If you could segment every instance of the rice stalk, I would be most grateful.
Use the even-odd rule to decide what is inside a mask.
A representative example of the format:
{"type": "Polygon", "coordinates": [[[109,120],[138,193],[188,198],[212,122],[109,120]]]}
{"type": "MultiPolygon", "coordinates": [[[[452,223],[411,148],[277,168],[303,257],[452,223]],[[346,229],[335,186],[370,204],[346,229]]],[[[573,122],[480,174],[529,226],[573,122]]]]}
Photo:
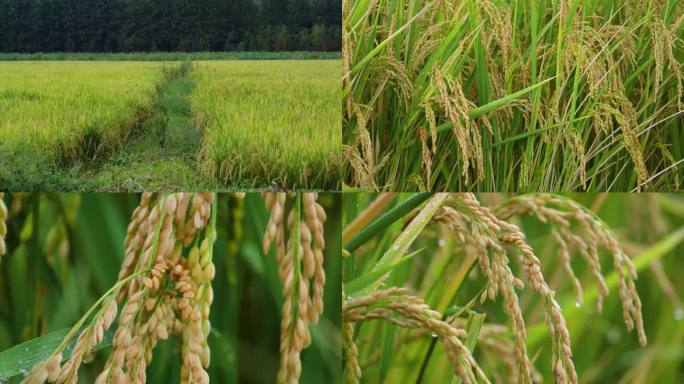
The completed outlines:
{"type": "MultiPolygon", "coordinates": [[[[354,238],[347,240],[348,262],[354,264],[348,269],[357,277],[346,284],[347,293],[343,299],[343,341],[346,363],[346,381],[353,383],[360,382],[367,368],[375,374],[386,375],[388,343],[382,347],[383,359],[368,354],[378,343],[360,337],[385,337],[385,343],[396,342],[394,354],[410,360],[424,359],[417,380],[421,380],[428,360],[433,352],[434,340],[426,354],[402,355],[401,347],[428,333],[436,334],[439,341],[444,341],[436,330],[443,325],[452,328],[457,341],[468,348],[445,346],[450,364],[456,377],[466,382],[492,380],[528,383],[539,381],[540,376],[529,349],[527,308],[534,296],[550,336],[550,351],[545,349],[554,383],[580,383],[573,355],[570,330],[553,287],[563,276],[575,292],[578,307],[582,305],[584,279],[575,270],[573,258],[580,256],[587,265],[587,277],[591,276],[597,296],[597,308],[600,312],[608,292],[608,279],[600,266],[604,251],[613,265],[624,321],[628,331],[636,330],[637,340],[643,347],[647,341],[642,314],[642,303],[636,288],[636,267],[621,246],[611,228],[588,209],[568,197],[545,194],[525,194],[517,196],[486,195],[478,196],[467,193],[435,194],[429,202],[438,204],[435,209],[417,208],[401,217],[406,225],[400,234],[384,233],[379,250],[371,246],[360,246],[354,238]],[[541,223],[559,257],[541,258],[529,243],[522,229],[514,221],[529,216],[541,223]],[[472,332],[464,315],[475,313],[477,307],[497,300],[509,325],[486,321],[480,334],[472,332]],[[465,305],[449,307],[463,285],[475,283],[483,288],[465,305]],[[379,319],[399,327],[414,329],[412,333],[376,333],[380,327],[361,326],[365,321],[379,319]],[[437,241],[437,253],[417,254],[437,241]],[[409,238],[406,232],[420,224],[420,232],[409,238]],[[551,280],[547,280],[549,269],[546,264],[557,268],[551,280]],[[434,303],[447,311],[434,311],[426,302],[434,303]],[[405,266],[413,257],[422,260],[412,266],[405,266]],[[484,366],[485,362],[492,365],[492,376],[484,366]],[[385,260],[391,252],[394,260],[389,263],[385,260]],[[411,252],[414,241],[420,249],[411,252]],[[501,364],[507,368],[503,373],[499,369],[501,364]],[[386,287],[387,282],[396,286],[386,287]]],[[[350,221],[366,242],[372,240],[365,233],[372,230],[376,236],[389,229],[384,216],[358,230],[356,220],[350,221]]],[[[370,208],[386,200],[382,195],[370,208]]]]}
{"type": "Polygon", "coordinates": [[[299,382],[302,369],[300,357],[301,352],[311,344],[309,325],[316,325],[323,310],[323,296],[326,277],[323,266],[323,250],[325,246],[323,224],[326,219],[326,213],[322,206],[317,203],[317,193],[309,193],[293,194],[293,206],[287,207],[288,195],[282,192],[267,192],[263,194],[270,215],[263,238],[263,253],[268,254],[272,244],[275,249],[279,277],[283,285],[283,294],[285,298],[282,308],[282,316],[280,330],[280,366],[277,378],[278,383],[295,384],[299,382]]]}
{"type": "Polygon", "coordinates": [[[684,129],[681,119],[674,119],[683,108],[682,41],[683,6],[675,1],[629,3],[618,6],[606,1],[545,3],[529,0],[510,2],[499,0],[441,1],[419,0],[402,7],[389,0],[349,1],[343,5],[344,98],[343,139],[345,160],[344,181],[347,186],[385,190],[515,191],[519,187],[529,190],[647,190],[667,191],[676,189],[684,177],[680,161],[684,156],[681,143],[684,129]],[[663,161],[661,148],[666,148],[675,160],[663,161]]]}
{"type": "Polygon", "coordinates": [[[132,215],[124,243],[126,252],[117,283],[86,313],[47,360],[34,366],[23,382],[28,383],[78,383],[78,371],[83,362],[89,361],[93,348],[101,342],[105,331],[111,327],[119,310],[120,314],[111,352],[95,383],[107,383],[146,382],[146,367],[152,362],[154,349],[158,342],[176,334],[181,338],[181,383],[209,383],[209,376],[205,370],[210,360],[207,339],[210,330],[209,311],[213,296],[211,283],[216,272],[212,260],[212,247],[216,237],[215,220],[212,205],[215,196],[209,193],[182,193],[156,196],[146,192],[132,215]],[[62,357],[68,344],[75,339],[75,344],[68,359],[63,361],[62,357]]]}

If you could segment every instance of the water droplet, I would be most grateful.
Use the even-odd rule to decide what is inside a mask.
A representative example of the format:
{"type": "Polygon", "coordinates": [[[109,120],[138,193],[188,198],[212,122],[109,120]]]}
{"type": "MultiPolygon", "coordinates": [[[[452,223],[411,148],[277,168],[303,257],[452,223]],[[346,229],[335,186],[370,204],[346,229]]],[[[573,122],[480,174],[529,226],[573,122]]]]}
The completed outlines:
{"type": "Polygon", "coordinates": [[[438,243],[440,247],[444,247],[445,243],[446,243],[445,239],[440,239],[439,238],[438,243]]]}
{"type": "Polygon", "coordinates": [[[433,332],[432,334],[431,332],[431,336],[434,338],[436,338],[438,335],[437,334],[433,332]]]}
{"type": "Polygon", "coordinates": [[[580,308],[581,307],[581,303],[580,301],[576,301],[575,305],[576,305],[577,308],[580,308]]]}
{"type": "Polygon", "coordinates": [[[29,348],[27,347],[25,347],[25,352],[29,352],[29,348]]]}
{"type": "Polygon", "coordinates": [[[26,369],[22,368],[21,370],[20,368],[20,374],[21,372],[22,376],[26,377],[28,375],[28,371],[26,369]]]}
{"type": "Polygon", "coordinates": [[[611,344],[616,344],[620,341],[621,337],[621,332],[616,328],[611,328],[606,334],[607,341],[611,344]]]}
{"type": "Polygon", "coordinates": [[[684,310],[681,308],[677,308],[674,312],[674,319],[677,321],[681,321],[683,318],[684,320],[684,310]]]}

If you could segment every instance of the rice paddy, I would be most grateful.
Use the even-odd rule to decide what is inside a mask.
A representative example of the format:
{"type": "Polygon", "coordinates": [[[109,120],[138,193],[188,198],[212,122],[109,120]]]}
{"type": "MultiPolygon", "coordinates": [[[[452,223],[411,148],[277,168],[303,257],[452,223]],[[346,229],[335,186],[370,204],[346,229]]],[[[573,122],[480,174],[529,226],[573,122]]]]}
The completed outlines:
{"type": "Polygon", "coordinates": [[[341,65],[339,61],[298,60],[240,61],[187,62],[185,69],[176,62],[50,61],[0,62],[0,185],[9,190],[99,190],[114,191],[279,188],[338,189],[341,145],[339,111],[341,65]]]}
{"type": "Polygon", "coordinates": [[[678,190],[684,180],[684,134],[683,63],[684,3],[676,0],[621,2],[605,0],[569,1],[526,0],[412,1],[405,4],[391,0],[346,0],[343,5],[343,35],[345,104],[343,126],[345,161],[343,180],[347,186],[374,190],[481,191],[665,191],[678,190]]]}
{"type": "Polygon", "coordinates": [[[122,142],[130,129],[145,110],[150,108],[155,94],[155,87],[160,81],[162,64],[158,63],[128,62],[123,63],[63,62],[14,62],[0,64],[0,149],[11,153],[27,151],[54,161],[74,158],[84,151],[96,151],[98,146],[112,146],[122,142]],[[91,144],[96,148],[85,148],[91,144]]]}
{"type": "Polygon", "coordinates": [[[293,188],[338,189],[341,146],[339,106],[340,93],[339,80],[342,64],[338,61],[251,61],[229,62],[198,62],[193,74],[195,89],[191,97],[192,109],[198,124],[203,130],[204,140],[201,159],[204,172],[225,181],[250,180],[256,185],[270,184],[281,187],[293,188]]]}

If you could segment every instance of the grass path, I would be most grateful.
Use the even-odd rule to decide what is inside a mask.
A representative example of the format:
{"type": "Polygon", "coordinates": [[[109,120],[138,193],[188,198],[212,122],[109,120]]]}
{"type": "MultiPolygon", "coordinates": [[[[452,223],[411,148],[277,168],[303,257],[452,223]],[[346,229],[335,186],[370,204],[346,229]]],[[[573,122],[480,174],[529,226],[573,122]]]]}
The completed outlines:
{"type": "Polygon", "coordinates": [[[189,97],[194,85],[189,76],[192,67],[190,61],[179,64],[171,64],[162,69],[163,73],[152,106],[140,118],[120,147],[111,152],[93,148],[93,155],[85,155],[68,165],[46,164],[39,161],[20,161],[16,164],[27,164],[23,167],[13,167],[10,172],[0,173],[0,183],[9,190],[53,190],[119,192],[180,190],[187,191],[220,189],[216,181],[199,174],[197,164],[197,155],[200,149],[201,135],[192,120],[189,97]]]}
{"type": "Polygon", "coordinates": [[[188,75],[191,69],[190,62],[184,62],[179,67],[166,71],[165,78],[159,88],[158,100],[151,114],[142,124],[141,133],[130,138],[122,148],[99,166],[85,171],[80,176],[80,189],[104,191],[113,190],[119,191],[182,190],[192,190],[216,188],[213,181],[198,174],[196,157],[200,146],[201,136],[193,124],[190,108],[189,96],[194,86],[188,75]]]}

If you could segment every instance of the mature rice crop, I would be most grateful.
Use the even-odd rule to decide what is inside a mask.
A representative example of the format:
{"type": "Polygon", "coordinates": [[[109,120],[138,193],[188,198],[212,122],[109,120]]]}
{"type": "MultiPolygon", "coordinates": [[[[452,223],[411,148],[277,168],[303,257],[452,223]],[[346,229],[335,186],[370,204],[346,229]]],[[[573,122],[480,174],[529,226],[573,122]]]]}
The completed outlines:
{"type": "Polygon", "coordinates": [[[341,309],[339,239],[340,195],[308,193],[287,195],[283,193],[218,195],[211,193],[188,193],[128,195],[104,194],[12,194],[0,201],[0,207],[9,206],[0,223],[7,224],[7,252],[0,265],[0,381],[12,383],[209,383],[267,383],[338,382],[340,376],[341,340],[339,328],[341,309]]]}
{"type": "Polygon", "coordinates": [[[337,189],[339,185],[341,146],[339,108],[340,89],[338,80],[342,64],[338,61],[238,61],[233,62],[198,62],[191,76],[196,86],[191,96],[192,107],[198,126],[203,128],[204,142],[200,161],[204,172],[231,183],[246,183],[248,187],[271,187],[337,189]]]}
{"type": "Polygon", "coordinates": [[[161,63],[124,62],[6,62],[0,64],[0,151],[4,152],[3,157],[9,157],[13,153],[21,153],[24,159],[39,157],[51,162],[69,160],[81,157],[96,157],[102,149],[116,146],[122,143],[125,137],[140,118],[142,113],[151,106],[161,75],[161,63]]]}
{"type": "Polygon", "coordinates": [[[684,4],[678,0],[617,2],[608,0],[566,1],[530,0],[418,0],[406,2],[390,0],[345,0],[343,4],[343,42],[345,99],[343,128],[345,161],[343,180],[348,186],[387,190],[570,191],[677,190],[684,179],[684,145],[683,50],[684,4]]]}
{"type": "Polygon", "coordinates": [[[684,200],[681,195],[651,194],[586,194],[576,195],[526,194],[385,194],[344,194],[345,227],[343,231],[343,318],[344,374],[346,382],[429,383],[534,383],[680,383],[683,379],[684,310],[681,302],[684,286],[680,278],[683,266],[678,256],[684,249],[684,200]]]}

